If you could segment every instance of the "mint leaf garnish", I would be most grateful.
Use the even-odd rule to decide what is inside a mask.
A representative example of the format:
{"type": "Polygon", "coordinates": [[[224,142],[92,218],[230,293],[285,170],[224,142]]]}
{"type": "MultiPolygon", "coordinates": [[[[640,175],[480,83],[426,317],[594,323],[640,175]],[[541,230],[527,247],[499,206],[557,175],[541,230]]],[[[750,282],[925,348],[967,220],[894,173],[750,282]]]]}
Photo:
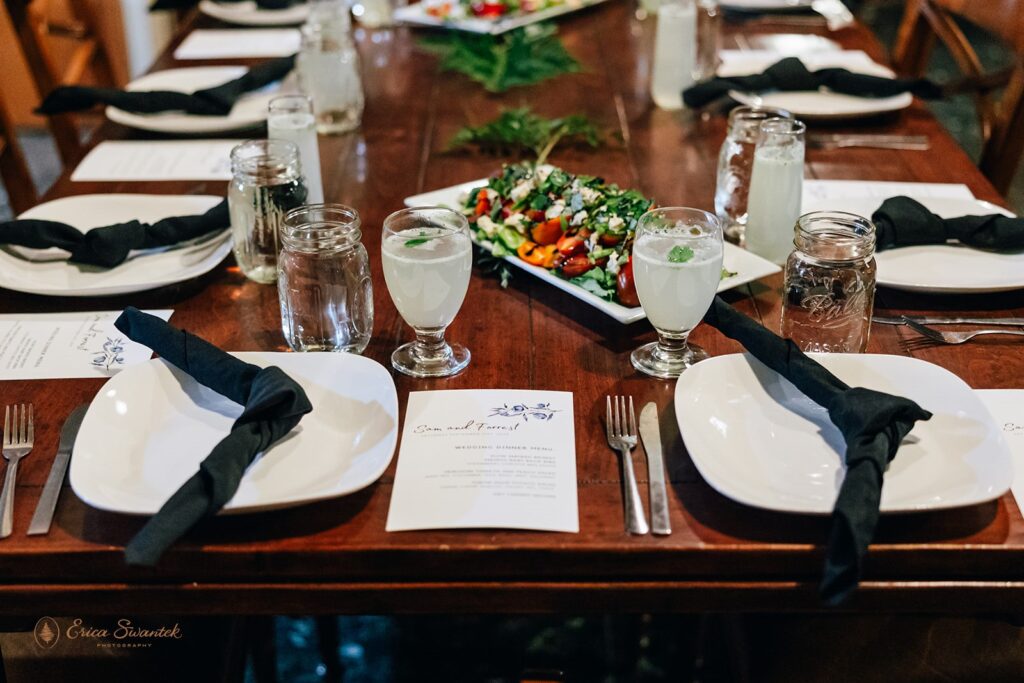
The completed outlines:
{"type": "Polygon", "coordinates": [[[409,239],[404,242],[404,247],[414,247],[426,243],[430,238],[426,236],[426,231],[420,231],[420,237],[414,238],[409,239]]]}
{"type": "Polygon", "coordinates": [[[678,245],[671,249],[668,255],[669,262],[676,263],[684,263],[693,258],[694,252],[692,248],[678,245]]]}

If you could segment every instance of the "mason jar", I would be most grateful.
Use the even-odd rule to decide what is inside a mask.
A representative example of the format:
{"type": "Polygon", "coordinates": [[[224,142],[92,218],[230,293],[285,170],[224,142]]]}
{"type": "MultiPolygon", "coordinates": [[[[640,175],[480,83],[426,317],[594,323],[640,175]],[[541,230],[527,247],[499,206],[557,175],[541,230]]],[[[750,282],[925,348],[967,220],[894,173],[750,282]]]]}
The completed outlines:
{"type": "Polygon", "coordinates": [[[743,244],[748,216],[748,200],[755,149],[759,134],[761,123],[772,118],[793,118],[790,113],[781,109],[768,107],[740,106],[730,112],[726,137],[721,146],[718,159],[715,200],[715,211],[723,226],[725,239],[736,244],[743,244]]]}
{"type": "Polygon", "coordinates": [[[286,215],[281,233],[282,249],[278,263],[278,286],[283,332],[288,346],[296,351],[342,351],[362,353],[371,339],[373,324],[373,304],[372,285],[367,252],[361,242],[360,217],[354,209],[340,204],[316,204],[294,209],[286,215]]]}
{"type": "Polygon", "coordinates": [[[794,249],[786,263],[783,294],[782,333],[805,351],[856,353],[865,352],[868,345],[876,281],[876,264],[874,258],[876,235],[875,227],[871,221],[858,215],[842,212],[819,211],[800,216],[795,227],[794,249]]]}
{"type": "Polygon", "coordinates": [[[232,178],[227,189],[234,255],[243,275],[257,282],[267,284],[276,280],[280,227],[287,212],[305,203],[307,196],[305,181],[301,174],[298,148],[290,141],[272,140],[250,140],[235,147],[231,153],[232,178]]]}

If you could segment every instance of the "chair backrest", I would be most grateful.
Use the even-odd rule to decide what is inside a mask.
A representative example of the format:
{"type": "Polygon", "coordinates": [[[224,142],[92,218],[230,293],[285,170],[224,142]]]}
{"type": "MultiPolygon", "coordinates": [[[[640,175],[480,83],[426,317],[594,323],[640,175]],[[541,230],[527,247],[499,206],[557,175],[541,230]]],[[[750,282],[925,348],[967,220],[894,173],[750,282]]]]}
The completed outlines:
{"type": "MultiPolygon", "coordinates": [[[[71,15],[69,21],[60,22],[52,20],[51,0],[4,0],[24,56],[41,97],[60,85],[81,84],[89,72],[106,84],[113,83],[111,60],[102,41],[98,37],[95,5],[88,0],[64,0],[71,15]],[[70,56],[57,49],[56,40],[73,40],[73,49],[70,56]]],[[[49,125],[64,165],[73,165],[80,159],[83,151],[79,127],[73,114],[48,117],[49,125]]]]}
{"type": "Polygon", "coordinates": [[[1012,181],[1024,150],[1024,136],[1011,134],[1024,124],[1024,0],[907,0],[906,7],[893,57],[897,70],[903,74],[919,76],[924,72],[937,38],[948,49],[965,78],[960,89],[974,93],[984,144],[979,166],[997,189],[1004,195],[1012,181]],[[955,19],[962,18],[988,32],[1006,44],[1013,51],[1014,61],[1009,68],[993,73],[985,71],[977,54],[955,19]],[[1002,96],[996,97],[1001,88],[1002,96]]]}
{"type": "Polygon", "coordinates": [[[0,93],[0,178],[6,191],[10,205],[16,215],[36,205],[37,194],[23,153],[18,143],[11,117],[4,101],[2,93],[0,93]]]}

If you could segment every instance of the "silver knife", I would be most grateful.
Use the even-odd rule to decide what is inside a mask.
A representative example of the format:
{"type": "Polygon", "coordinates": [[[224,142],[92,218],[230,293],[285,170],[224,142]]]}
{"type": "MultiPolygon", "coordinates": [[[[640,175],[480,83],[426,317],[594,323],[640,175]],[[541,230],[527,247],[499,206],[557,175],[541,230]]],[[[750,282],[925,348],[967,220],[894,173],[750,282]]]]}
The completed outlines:
{"type": "MultiPolygon", "coordinates": [[[[984,325],[1024,326],[1024,318],[991,318],[969,317],[945,317],[923,316],[906,316],[911,320],[923,324],[959,324],[984,325]]],[[[881,324],[901,325],[905,322],[899,317],[873,316],[872,321],[881,324]]]]}
{"type": "Polygon", "coordinates": [[[649,494],[651,509],[651,530],[656,535],[671,535],[665,474],[656,403],[649,402],[641,410],[639,422],[639,430],[647,456],[649,485],[649,494]]]}
{"type": "Polygon", "coordinates": [[[75,440],[83,419],[88,408],[88,403],[75,408],[65,421],[61,431],[58,449],[52,465],[45,485],[28,530],[27,535],[43,535],[49,532],[52,520],[70,459],[75,440]]]}

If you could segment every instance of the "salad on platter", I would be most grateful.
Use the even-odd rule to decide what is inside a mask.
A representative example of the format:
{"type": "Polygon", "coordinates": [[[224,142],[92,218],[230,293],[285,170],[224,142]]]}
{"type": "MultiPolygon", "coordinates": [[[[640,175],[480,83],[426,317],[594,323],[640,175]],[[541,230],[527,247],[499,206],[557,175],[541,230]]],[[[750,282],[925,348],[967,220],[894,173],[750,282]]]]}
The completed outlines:
{"type": "Polygon", "coordinates": [[[469,221],[474,240],[497,257],[515,256],[529,264],[543,268],[605,300],[633,308],[640,305],[633,279],[631,252],[637,220],[655,204],[636,190],[622,189],[598,177],[573,174],[551,165],[525,162],[504,165],[500,174],[488,180],[487,185],[470,189],[461,207],[469,221]]]}
{"type": "Polygon", "coordinates": [[[454,20],[466,18],[497,19],[509,16],[529,14],[554,7],[578,7],[584,4],[581,0],[437,0],[425,2],[424,7],[426,14],[439,19],[454,20]]]}

